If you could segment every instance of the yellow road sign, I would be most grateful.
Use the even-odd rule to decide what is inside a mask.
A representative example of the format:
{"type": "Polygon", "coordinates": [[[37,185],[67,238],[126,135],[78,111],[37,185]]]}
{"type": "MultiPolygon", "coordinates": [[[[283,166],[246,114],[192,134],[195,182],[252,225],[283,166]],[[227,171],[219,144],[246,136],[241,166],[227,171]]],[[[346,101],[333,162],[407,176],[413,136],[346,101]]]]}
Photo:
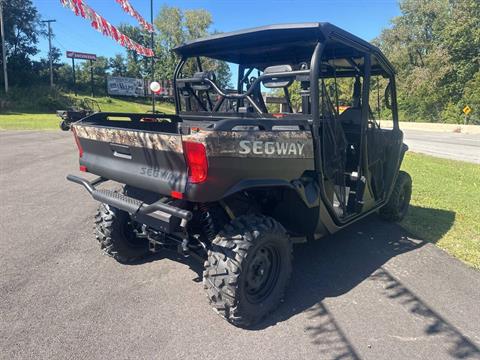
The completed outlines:
{"type": "Polygon", "coordinates": [[[463,108],[463,113],[466,115],[468,115],[472,110],[468,105],[463,108]]]}

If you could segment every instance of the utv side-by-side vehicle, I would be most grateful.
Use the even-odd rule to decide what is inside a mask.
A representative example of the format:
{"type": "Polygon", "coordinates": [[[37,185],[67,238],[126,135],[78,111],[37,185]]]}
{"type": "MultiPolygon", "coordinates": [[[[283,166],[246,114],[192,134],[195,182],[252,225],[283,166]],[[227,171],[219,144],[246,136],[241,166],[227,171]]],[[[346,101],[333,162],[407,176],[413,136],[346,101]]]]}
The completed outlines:
{"type": "Polygon", "coordinates": [[[93,182],[70,174],[67,179],[85,187],[94,199],[101,203],[95,218],[97,238],[104,252],[122,263],[136,261],[149,254],[172,246],[183,254],[204,260],[203,283],[211,305],[220,315],[237,326],[251,326],[276,308],[283,296],[292,270],[292,243],[311,241],[333,233],[374,212],[389,220],[401,220],[407,211],[411,194],[411,180],[408,174],[399,170],[406,149],[398,123],[394,69],[377,47],[326,22],[269,26],[215,35],[189,42],[175,49],[179,62],[174,73],[175,115],[151,114],[96,113],[73,124],[72,129],[79,150],[80,170],[100,176],[93,182]],[[237,78],[234,87],[217,70],[228,66],[237,78]],[[123,184],[123,191],[111,191],[97,185],[110,180],[123,184]],[[265,99],[270,93],[283,98],[281,110],[278,104],[266,104],[265,99]],[[379,117],[393,119],[393,129],[380,128],[379,117]]]}

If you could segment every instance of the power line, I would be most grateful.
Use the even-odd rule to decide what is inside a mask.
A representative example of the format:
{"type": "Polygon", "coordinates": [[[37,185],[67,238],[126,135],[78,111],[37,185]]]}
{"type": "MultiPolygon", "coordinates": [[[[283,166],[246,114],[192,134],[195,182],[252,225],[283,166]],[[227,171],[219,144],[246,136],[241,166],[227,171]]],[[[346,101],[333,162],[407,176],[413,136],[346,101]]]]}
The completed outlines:
{"type": "Polygon", "coordinates": [[[56,42],[63,50],[67,51],[66,47],[57,39],[53,38],[55,39],[53,39],[55,43],[56,42]]]}

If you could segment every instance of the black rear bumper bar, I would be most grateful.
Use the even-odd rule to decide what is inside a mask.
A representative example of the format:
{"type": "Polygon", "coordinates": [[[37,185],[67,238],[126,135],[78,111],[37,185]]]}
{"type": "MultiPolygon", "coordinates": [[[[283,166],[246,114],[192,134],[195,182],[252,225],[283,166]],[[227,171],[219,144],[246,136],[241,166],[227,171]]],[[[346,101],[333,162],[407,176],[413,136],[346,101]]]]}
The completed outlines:
{"type": "Polygon", "coordinates": [[[191,220],[193,215],[191,211],[178,208],[159,201],[151,204],[146,204],[141,201],[117,192],[109,190],[96,189],[95,186],[107,180],[101,177],[91,181],[89,181],[80,177],[72,175],[68,175],[67,180],[84,186],[94,199],[101,202],[123,210],[135,217],[152,214],[158,216],[160,214],[153,214],[158,211],[164,213],[169,218],[173,216],[187,221],[191,220]]]}

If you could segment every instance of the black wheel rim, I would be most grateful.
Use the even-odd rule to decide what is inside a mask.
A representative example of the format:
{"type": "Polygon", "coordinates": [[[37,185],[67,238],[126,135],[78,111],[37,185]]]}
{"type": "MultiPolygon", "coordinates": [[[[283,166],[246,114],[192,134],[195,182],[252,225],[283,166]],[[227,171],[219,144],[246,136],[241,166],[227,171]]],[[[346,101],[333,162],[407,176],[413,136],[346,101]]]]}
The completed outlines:
{"type": "Polygon", "coordinates": [[[249,263],[246,274],[245,281],[246,294],[247,298],[250,303],[260,303],[270,296],[275,287],[279,277],[281,261],[280,260],[280,255],[277,248],[272,244],[267,244],[258,248],[249,263]]]}

